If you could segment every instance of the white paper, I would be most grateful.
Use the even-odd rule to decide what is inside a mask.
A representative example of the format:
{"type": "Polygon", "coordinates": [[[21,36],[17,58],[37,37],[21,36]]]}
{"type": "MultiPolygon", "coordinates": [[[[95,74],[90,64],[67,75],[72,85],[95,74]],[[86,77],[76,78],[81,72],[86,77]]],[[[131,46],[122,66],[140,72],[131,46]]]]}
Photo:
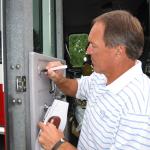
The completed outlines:
{"type": "Polygon", "coordinates": [[[67,120],[68,106],[68,102],[63,101],[59,100],[57,100],[55,99],[52,105],[52,106],[49,107],[46,114],[45,115],[44,120],[43,120],[45,124],[46,124],[49,119],[53,116],[59,116],[61,120],[60,122],[59,129],[62,131],[64,131],[66,124],[67,120]]]}
{"type": "MultiPolygon", "coordinates": [[[[68,108],[69,104],[68,102],[63,101],[55,99],[52,105],[52,106],[49,107],[43,119],[43,122],[46,124],[49,119],[53,116],[57,116],[60,117],[60,121],[61,119],[58,129],[59,129],[63,132],[65,128],[67,121],[68,108]]],[[[38,136],[37,138],[35,148],[35,150],[39,150],[40,144],[38,142],[38,136]]],[[[40,150],[43,150],[43,148],[40,148],[40,150]]]]}

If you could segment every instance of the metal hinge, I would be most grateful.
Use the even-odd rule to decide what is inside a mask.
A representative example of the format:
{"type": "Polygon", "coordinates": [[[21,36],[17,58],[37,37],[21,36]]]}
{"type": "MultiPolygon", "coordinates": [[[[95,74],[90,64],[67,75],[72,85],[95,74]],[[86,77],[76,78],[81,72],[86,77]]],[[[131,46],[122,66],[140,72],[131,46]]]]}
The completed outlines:
{"type": "Polygon", "coordinates": [[[26,76],[16,76],[16,91],[19,92],[26,92],[26,76]]]}

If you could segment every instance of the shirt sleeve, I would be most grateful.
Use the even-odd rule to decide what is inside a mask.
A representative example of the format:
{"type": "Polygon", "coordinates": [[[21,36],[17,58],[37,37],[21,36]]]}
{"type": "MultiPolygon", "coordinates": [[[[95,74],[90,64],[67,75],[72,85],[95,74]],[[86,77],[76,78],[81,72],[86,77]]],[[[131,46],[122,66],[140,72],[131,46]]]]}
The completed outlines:
{"type": "Polygon", "coordinates": [[[90,77],[88,76],[84,76],[84,77],[79,78],[81,79],[77,79],[78,85],[77,93],[76,94],[76,98],[83,100],[86,100],[87,98],[87,94],[89,89],[90,81],[90,77]]]}
{"type": "Polygon", "coordinates": [[[77,93],[76,94],[76,98],[83,100],[88,100],[90,96],[91,92],[95,92],[95,89],[98,89],[103,91],[106,87],[106,83],[107,81],[106,77],[102,74],[99,74],[94,72],[95,73],[93,73],[89,76],[84,76],[79,79],[77,79],[78,85],[77,93]]]}

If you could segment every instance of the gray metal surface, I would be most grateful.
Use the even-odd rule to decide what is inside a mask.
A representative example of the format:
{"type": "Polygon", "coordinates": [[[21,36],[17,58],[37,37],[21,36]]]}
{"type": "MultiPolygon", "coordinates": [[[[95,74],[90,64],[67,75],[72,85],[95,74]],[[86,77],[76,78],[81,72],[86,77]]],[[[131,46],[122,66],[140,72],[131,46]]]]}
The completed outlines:
{"type": "MultiPolygon", "coordinates": [[[[35,148],[36,141],[38,134],[39,130],[37,127],[37,125],[39,121],[43,121],[44,116],[46,112],[44,109],[45,109],[45,105],[46,105],[50,106],[54,100],[53,93],[52,91],[50,95],[50,92],[48,91],[51,91],[51,86],[49,78],[43,73],[41,73],[41,70],[45,68],[46,64],[50,61],[59,60],[59,59],[41,54],[39,54],[34,52],[30,52],[29,61],[29,69],[30,79],[29,77],[30,85],[30,107],[31,125],[31,140],[32,150],[37,150],[41,148],[37,147],[35,148]]],[[[62,62],[64,62],[63,59],[62,62]]]]}
{"type": "Polygon", "coordinates": [[[57,40],[56,45],[56,49],[57,47],[56,52],[56,54],[57,58],[64,59],[64,44],[63,29],[63,0],[55,0],[55,6],[56,4],[55,8],[56,7],[55,11],[56,15],[56,42],[57,40]]]}
{"type": "Polygon", "coordinates": [[[30,132],[30,128],[29,124],[30,120],[29,112],[29,82],[28,78],[29,76],[28,69],[29,61],[28,56],[29,52],[33,50],[33,28],[32,21],[33,23],[32,14],[32,0],[3,0],[4,4],[3,9],[4,14],[3,15],[4,19],[3,26],[3,30],[4,34],[3,39],[4,47],[3,45],[4,59],[4,74],[5,96],[6,114],[7,124],[6,128],[7,144],[7,150],[25,150],[30,149],[30,136],[28,136],[30,132]],[[27,92],[16,92],[16,76],[26,76],[27,84],[27,92]],[[20,68],[17,67],[19,63],[20,68]]]}

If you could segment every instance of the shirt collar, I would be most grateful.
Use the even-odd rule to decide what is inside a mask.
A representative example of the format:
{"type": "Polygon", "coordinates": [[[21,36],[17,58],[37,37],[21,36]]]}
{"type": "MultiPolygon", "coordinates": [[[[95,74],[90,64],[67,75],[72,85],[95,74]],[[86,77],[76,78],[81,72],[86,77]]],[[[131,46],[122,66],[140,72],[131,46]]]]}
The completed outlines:
{"type": "Polygon", "coordinates": [[[134,78],[143,73],[141,65],[142,65],[141,61],[137,60],[134,66],[127,71],[114,81],[110,84],[108,86],[107,84],[107,89],[113,93],[116,94],[121,90],[134,78]]]}

